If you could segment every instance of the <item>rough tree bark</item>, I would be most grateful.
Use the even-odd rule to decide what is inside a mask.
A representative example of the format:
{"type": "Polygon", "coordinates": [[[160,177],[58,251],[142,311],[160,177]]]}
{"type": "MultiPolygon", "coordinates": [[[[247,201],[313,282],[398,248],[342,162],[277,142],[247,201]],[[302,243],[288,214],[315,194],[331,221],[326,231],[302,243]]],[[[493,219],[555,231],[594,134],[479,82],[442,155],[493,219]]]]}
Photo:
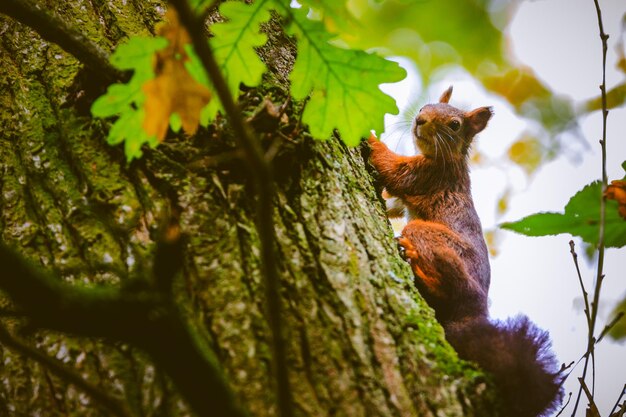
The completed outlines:
{"type": "MultiPolygon", "coordinates": [[[[259,242],[254,223],[255,198],[242,165],[233,155],[234,143],[226,123],[221,119],[192,139],[174,135],[155,150],[146,151],[144,158],[127,165],[122,150],[106,144],[107,123],[89,117],[89,105],[107,84],[95,73],[24,25],[0,15],[0,238],[65,281],[87,286],[118,286],[150,271],[160,222],[176,210],[187,238],[184,250],[184,269],[175,286],[177,301],[204,340],[211,346],[241,403],[255,416],[277,416],[262,277],[259,272],[259,242]]],[[[297,416],[457,416],[492,415],[492,399],[484,375],[461,361],[446,343],[432,313],[412,285],[410,269],[398,256],[394,240],[369,172],[365,148],[349,150],[337,140],[317,141],[302,133],[290,140],[277,139],[277,125],[258,116],[254,125],[267,148],[279,145],[274,161],[278,191],[274,216],[291,387],[297,416]]],[[[121,399],[136,416],[187,415],[191,413],[165,375],[140,350],[113,340],[82,338],[31,328],[20,318],[2,319],[4,324],[41,351],[62,361],[95,385],[121,399]]],[[[27,357],[0,345],[0,416],[102,416],[110,413],[85,393],[27,357]]],[[[39,1],[108,51],[130,35],[151,33],[165,6],[157,1],[45,1],[39,1]]],[[[285,103],[287,74],[295,54],[295,44],[270,23],[268,45],[259,52],[271,69],[261,88],[243,92],[241,100],[251,116],[266,98],[277,104],[285,103]]],[[[287,105],[285,130],[296,126],[301,105],[287,105]]],[[[0,302],[7,309],[15,308],[5,296],[0,302]]]]}

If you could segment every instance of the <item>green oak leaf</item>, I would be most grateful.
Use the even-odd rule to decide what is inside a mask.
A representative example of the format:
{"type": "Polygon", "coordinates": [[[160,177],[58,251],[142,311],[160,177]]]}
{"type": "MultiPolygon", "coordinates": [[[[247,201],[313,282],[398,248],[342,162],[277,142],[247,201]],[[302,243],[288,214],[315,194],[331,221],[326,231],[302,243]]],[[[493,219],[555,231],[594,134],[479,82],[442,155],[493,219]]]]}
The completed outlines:
{"type": "Polygon", "coordinates": [[[159,50],[164,48],[168,45],[168,41],[162,37],[132,37],[125,42],[119,45],[111,56],[110,61],[116,68],[123,70],[134,70],[136,74],[145,72],[152,73],[152,55],[159,50]]]}
{"type": "Polygon", "coordinates": [[[141,84],[137,85],[128,84],[113,84],[109,86],[106,93],[94,101],[91,108],[92,116],[104,118],[114,116],[127,111],[135,100],[141,100],[143,93],[141,90],[141,84]]]}
{"type": "Polygon", "coordinates": [[[289,30],[298,39],[298,53],[295,64],[290,76],[293,98],[302,100],[309,96],[303,115],[303,121],[308,124],[311,134],[318,138],[329,138],[335,129],[339,130],[343,141],[350,146],[358,145],[362,137],[367,137],[372,129],[381,132],[384,126],[383,119],[385,113],[397,114],[398,109],[394,100],[379,89],[380,84],[401,81],[407,74],[397,63],[386,60],[376,55],[357,50],[342,49],[329,43],[332,37],[326,30],[321,22],[309,20],[306,15],[306,11],[293,9],[288,11],[293,17],[289,30]]]}
{"type": "Polygon", "coordinates": [[[91,108],[91,112],[94,117],[106,118],[115,116],[119,116],[109,130],[107,142],[113,146],[125,141],[125,153],[128,161],[141,156],[141,147],[145,142],[154,147],[157,143],[156,138],[148,137],[142,126],[144,115],[142,108],[145,99],[145,95],[142,89],[143,84],[155,76],[152,67],[152,60],[155,52],[167,46],[168,41],[161,37],[150,38],[144,37],[132,37],[126,43],[120,44],[110,58],[111,63],[120,70],[133,70],[133,75],[129,82],[124,84],[118,83],[109,86],[106,93],[94,101],[91,108]]]}
{"type": "MultiPolygon", "coordinates": [[[[211,25],[211,31],[215,35],[210,41],[214,53],[220,69],[225,78],[230,92],[234,98],[238,97],[240,84],[251,86],[258,86],[267,68],[253,49],[264,45],[267,41],[267,35],[260,32],[260,24],[270,20],[270,10],[271,0],[256,0],[252,4],[236,1],[223,2],[218,10],[228,21],[211,25]]],[[[221,108],[220,100],[211,100],[202,113],[201,124],[206,125],[209,121],[221,108]]],[[[200,63],[194,55],[190,55],[192,61],[185,65],[195,79],[204,84],[195,74],[200,63]]],[[[205,84],[211,89],[213,98],[219,97],[212,86],[205,84]]]]}
{"type": "Polygon", "coordinates": [[[107,142],[111,145],[116,145],[123,142],[126,156],[129,162],[135,158],[140,158],[142,155],[141,147],[145,142],[154,149],[159,143],[155,136],[149,138],[143,127],[143,122],[145,115],[143,108],[139,109],[122,113],[118,119],[114,122],[109,131],[107,142]]]}
{"type": "Polygon", "coordinates": [[[109,61],[117,68],[123,70],[133,70],[133,76],[128,83],[117,83],[109,86],[106,93],[94,101],[91,110],[92,116],[106,118],[128,111],[128,107],[134,104],[139,105],[143,103],[145,96],[141,88],[144,83],[154,77],[154,72],[152,68],[152,57],[155,52],[167,46],[167,40],[161,37],[152,38],[142,37],[132,37],[125,43],[119,45],[111,56],[109,61]]]}
{"type": "MultiPolygon", "coordinates": [[[[581,237],[584,241],[597,247],[599,237],[600,203],[602,188],[601,181],[596,181],[586,186],[572,197],[565,207],[564,213],[558,213],[550,212],[533,214],[515,222],[500,224],[501,228],[530,236],[538,236],[555,235],[565,233],[581,237]]],[[[618,248],[626,245],[626,221],[619,216],[617,202],[612,200],[606,200],[605,230],[605,246],[618,248]]]]}
{"type": "Polygon", "coordinates": [[[207,87],[208,88],[212,88],[209,78],[200,59],[191,44],[188,44],[184,46],[185,51],[190,59],[184,63],[186,69],[195,81],[207,87]]]}

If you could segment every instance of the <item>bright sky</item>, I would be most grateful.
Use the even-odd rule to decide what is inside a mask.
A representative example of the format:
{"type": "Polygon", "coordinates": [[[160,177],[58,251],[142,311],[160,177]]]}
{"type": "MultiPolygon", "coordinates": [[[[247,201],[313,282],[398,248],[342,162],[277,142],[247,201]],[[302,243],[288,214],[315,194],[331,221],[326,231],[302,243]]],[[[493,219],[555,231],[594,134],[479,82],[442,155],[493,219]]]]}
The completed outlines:
{"type": "MultiPolygon", "coordinates": [[[[582,308],[582,296],[569,250],[570,235],[532,238],[501,231],[498,256],[492,259],[491,315],[496,318],[504,318],[521,313],[526,314],[541,327],[549,330],[560,362],[577,361],[586,350],[587,327],[582,308]]],[[[533,68],[541,79],[557,93],[567,95],[577,103],[598,95],[601,78],[601,46],[593,0],[545,0],[522,2],[509,28],[513,54],[520,62],[533,68]]],[[[580,120],[582,136],[589,146],[574,146],[578,155],[562,156],[541,168],[529,182],[518,167],[502,166],[474,169],[472,174],[474,199],[485,229],[493,228],[499,222],[516,220],[538,211],[561,211],[571,196],[601,175],[601,156],[598,141],[601,137],[601,114],[597,112],[580,120]],[[504,193],[506,185],[513,186],[514,194],[505,218],[496,219],[496,201],[504,193]]],[[[434,102],[450,83],[455,86],[451,104],[466,109],[487,105],[495,106],[495,117],[478,139],[477,148],[489,158],[500,158],[520,133],[529,128],[528,122],[515,116],[506,102],[489,94],[461,70],[446,74],[443,81],[424,93],[414,72],[410,69],[407,81],[384,89],[397,98],[399,106],[405,106],[413,97],[425,95],[434,102]]],[[[618,344],[605,338],[596,348],[596,401],[602,415],[607,417],[626,382],[626,343],[618,344]]],[[[626,248],[608,250],[605,259],[605,274],[597,332],[611,319],[610,315],[617,301],[626,297],[626,248]]],[[[609,112],[607,142],[608,175],[611,180],[623,177],[621,164],[626,158],[626,107],[609,112]]],[[[620,33],[620,22],[626,11],[626,0],[600,0],[606,32],[610,35],[607,68],[607,85],[610,89],[625,79],[615,68],[616,58],[615,45],[620,33]]],[[[388,131],[397,133],[383,138],[399,152],[410,152],[410,137],[407,133],[398,146],[399,133],[404,130],[394,119],[388,118],[388,131]]],[[[596,263],[587,263],[580,254],[582,274],[589,293],[593,291],[596,263]]],[[[582,362],[566,382],[566,392],[574,392],[569,408],[562,415],[570,415],[578,388],[577,378],[582,373],[582,362]]],[[[586,402],[582,402],[576,416],[583,416],[586,402]]],[[[561,139],[568,142],[577,140],[570,135],[561,139]]],[[[576,237],[577,247],[582,248],[576,237]]]]}

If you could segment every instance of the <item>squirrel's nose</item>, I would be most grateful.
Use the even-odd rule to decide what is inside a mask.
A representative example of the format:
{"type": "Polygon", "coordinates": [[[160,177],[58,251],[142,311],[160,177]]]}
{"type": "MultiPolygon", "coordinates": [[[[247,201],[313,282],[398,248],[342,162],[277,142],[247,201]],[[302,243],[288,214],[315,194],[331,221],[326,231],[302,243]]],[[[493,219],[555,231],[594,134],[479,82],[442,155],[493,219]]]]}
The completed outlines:
{"type": "Polygon", "coordinates": [[[426,118],[421,115],[419,115],[416,120],[416,125],[420,126],[426,123],[427,122],[426,118]]]}

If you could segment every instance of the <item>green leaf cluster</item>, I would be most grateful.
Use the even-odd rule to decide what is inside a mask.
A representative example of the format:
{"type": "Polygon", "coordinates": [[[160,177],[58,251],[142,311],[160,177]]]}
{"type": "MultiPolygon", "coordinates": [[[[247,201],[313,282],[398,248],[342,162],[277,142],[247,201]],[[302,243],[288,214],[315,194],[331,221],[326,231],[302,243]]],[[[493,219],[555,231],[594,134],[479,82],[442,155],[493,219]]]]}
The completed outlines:
{"type": "MultiPolygon", "coordinates": [[[[219,11],[228,21],[214,25],[211,29],[216,36],[210,41],[221,69],[227,80],[231,94],[236,95],[240,84],[251,86],[258,85],[266,68],[253,49],[266,43],[266,36],[260,32],[259,25],[269,19],[272,8],[291,22],[286,31],[296,37],[298,44],[298,54],[290,78],[292,96],[299,101],[308,99],[302,118],[314,137],[322,139],[329,138],[336,128],[346,144],[354,146],[373,129],[383,131],[383,117],[385,113],[397,113],[397,108],[393,99],[380,91],[379,84],[399,81],[406,76],[405,71],[395,63],[363,51],[341,48],[332,44],[333,37],[321,22],[308,19],[307,10],[291,8],[285,0],[258,0],[250,5],[239,2],[224,2],[219,11]]],[[[326,6],[336,10],[342,18],[347,16],[341,2],[336,3],[325,1],[326,6]]],[[[207,117],[212,117],[219,108],[216,101],[208,106],[207,117]]]]}
{"type": "Polygon", "coordinates": [[[427,80],[441,67],[456,63],[463,66],[473,74],[484,63],[503,64],[502,54],[503,32],[494,25],[494,16],[489,9],[489,0],[444,0],[434,1],[412,0],[382,0],[375,3],[370,1],[324,0],[302,0],[301,3],[313,9],[330,31],[339,34],[342,40],[352,47],[364,49],[383,47],[395,55],[401,55],[411,58],[419,69],[422,76],[427,80]]]}
{"type": "MultiPolygon", "coordinates": [[[[515,222],[504,223],[499,226],[504,229],[509,230],[529,236],[538,236],[555,235],[565,233],[580,237],[587,243],[597,247],[599,238],[600,212],[600,200],[602,196],[602,185],[600,181],[596,181],[586,186],[572,197],[565,207],[564,213],[558,213],[550,212],[533,214],[515,222]]],[[[618,215],[618,202],[611,200],[606,200],[605,229],[605,246],[619,248],[626,245],[626,221],[618,215]]]]}
{"type": "MultiPolygon", "coordinates": [[[[221,4],[219,10],[225,21],[213,24],[210,29],[213,35],[210,42],[220,69],[225,77],[231,94],[237,98],[241,84],[253,87],[260,84],[266,68],[254,49],[266,44],[267,35],[261,31],[261,25],[270,20],[272,9],[282,15],[290,24],[286,30],[297,38],[299,52],[290,78],[293,98],[307,101],[302,120],[315,138],[328,139],[337,129],[345,143],[355,146],[372,130],[382,131],[384,113],[398,113],[394,100],[379,89],[380,84],[398,81],[405,77],[405,71],[395,63],[363,51],[343,48],[332,44],[333,37],[320,21],[311,20],[304,9],[293,9],[286,0],[257,0],[250,4],[240,1],[227,1],[221,4]]],[[[130,83],[112,85],[104,96],[100,97],[92,106],[92,115],[99,117],[119,116],[111,128],[108,139],[111,144],[124,142],[128,160],[141,156],[141,147],[145,142],[154,147],[158,141],[148,137],[142,129],[144,94],[141,86],[155,76],[151,66],[153,54],[168,45],[164,38],[133,38],[126,44],[120,45],[111,58],[112,64],[121,69],[135,71],[130,83]]],[[[184,48],[191,59],[185,63],[185,68],[194,79],[211,90],[213,99],[201,112],[201,125],[206,126],[222,108],[217,95],[190,44],[184,48]]],[[[343,1],[337,3],[322,1],[340,20],[349,18],[343,1]]],[[[180,129],[180,121],[173,117],[169,124],[173,130],[180,129]]],[[[197,1],[194,6],[201,8],[203,3],[197,1]]]]}
{"type": "MultiPolygon", "coordinates": [[[[379,84],[397,82],[406,76],[405,71],[395,63],[364,51],[342,48],[331,44],[333,37],[321,22],[309,19],[306,9],[292,9],[285,0],[257,0],[251,5],[239,2],[226,2],[221,5],[220,12],[228,21],[214,25],[211,29],[216,36],[210,41],[222,71],[226,77],[231,94],[236,95],[240,84],[251,86],[258,85],[266,68],[253,49],[266,43],[266,35],[260,33],[260,24],[269,20],[272,9],[283,15],[290,24],[286,30],[297,38],[298,54],[290,78],[292,96],[299,101],[308,99],[302,118],[314,137],[322,139],[329,138],[336,128],[346,144],[354,146],[373,129],[383,131],[383,117],[385,113],[398,113],[395,101],[379,89],[379,84]]],[[[345,17],[341,3],[325,2],[325,4],[345,17]]],[[[208,106],[206,117],[212,117],[219,108],[215,101],[208,106]]]]}

